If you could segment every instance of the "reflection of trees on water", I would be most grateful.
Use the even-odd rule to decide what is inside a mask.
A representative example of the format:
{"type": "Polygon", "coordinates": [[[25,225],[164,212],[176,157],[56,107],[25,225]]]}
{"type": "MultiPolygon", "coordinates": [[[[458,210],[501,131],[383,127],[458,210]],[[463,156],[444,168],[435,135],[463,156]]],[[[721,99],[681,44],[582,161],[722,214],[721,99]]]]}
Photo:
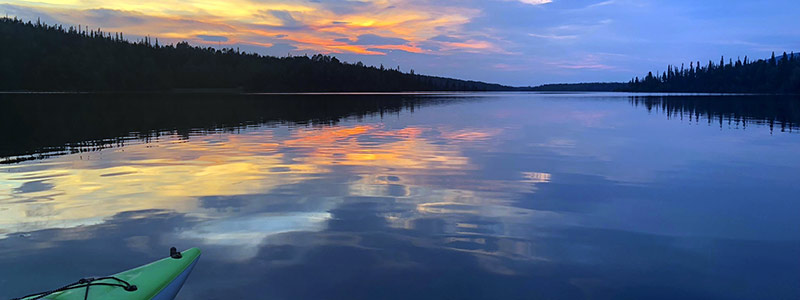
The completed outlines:
{"type": "Polygon", "coordinates": [[[749,125],[768,126],[770,131],[791,132],[800,129],[800,98],[784,96],[642,96],[629,97],[629,102],[636,107],[644,107],[650,112],[661,112],[669,119],[686,120],[697,123],[704,122],[710,125],[714,124],[720,127],[746,129],[749,125]]]}
{"type": "Polygon", "coordinates": [[[0,111],[0,130],[3,136],[3,142],[0,146],[0,163],[8,163],[65,154],[95,151],[111,147],[122,146],[133,140],[147,142],[165,135],[178,135],[185,138],[194,135],[221,132],[234,132],[253,126],[270,125],[315,126],[333,125],[347,118],[359,118],[396,114],[423,106],[467,99],[462,97],[411,95],[251,95],[121,94],[6,94],[0,96],[3,107],[0,111]]]}

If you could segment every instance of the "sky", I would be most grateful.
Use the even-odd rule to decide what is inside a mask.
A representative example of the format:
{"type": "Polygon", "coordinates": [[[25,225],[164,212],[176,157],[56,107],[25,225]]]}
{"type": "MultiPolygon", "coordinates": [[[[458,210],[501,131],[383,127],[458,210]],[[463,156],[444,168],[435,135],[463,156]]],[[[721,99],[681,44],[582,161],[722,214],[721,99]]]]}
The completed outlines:
{"type": "Polygon", "coordinates": [[[719,56],[732,57],[766,58],[773,52],[800,51],[800,0],[743,1],[735,0],[377,0],[314,0],[296,1],[274,0],[127,0],[111,1],[89,0],[0,1],[0,13],[29,20],[40,19],[48,24],[83,25],[109,32],[122,32],[130,39],[146,36],[159,39],[161,44],[187,41],[196,45],[239,48],[244,51],[276,56],[330,54],[349,62],[361,61],[368,65],[378,65],[425,74],[521,86],[568,82],[625,81],[648,72],[665,70],[668,64],[678,65],[692,61],[719,61],[719,56]]]}

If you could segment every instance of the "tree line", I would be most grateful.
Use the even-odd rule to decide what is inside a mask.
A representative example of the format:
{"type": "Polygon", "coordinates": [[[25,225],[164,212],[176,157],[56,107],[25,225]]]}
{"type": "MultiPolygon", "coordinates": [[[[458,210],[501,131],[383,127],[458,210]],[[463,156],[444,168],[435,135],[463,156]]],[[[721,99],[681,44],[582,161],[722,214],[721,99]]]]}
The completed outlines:
{"type": "Polygon", "coordinates": [[[681,64],[680,68],[671,65],[661,74],[650,72],[643,78],[636,77],[630,81],[623,91],[640,92],[697,92],[720,93],[800,93],[800,55],[793,53],[789,54],[785,52],[778,58],[773,51],[771,58],[767,59],[751,60],[747,57],[734,61],[730,58],[726,61],[723,56],[718,63],[710,61],[706,64],[699,62],[691,62],[687,65],[681,64]]]}
{"type": "Polygon", "coordinates": [[[589,82],[587,83],[569,83],[551,84],[547,84],[531,87],[519,88],[519,90],[532,91],[543,91],[566,92],[570,91],[589,92],[597,92],[618,91],[627,87],[627,84],[623,82],[589,82]]]}
{"type": "Polygon", "coordinates": [[[394,69],[340,61],[336,57],[325,55],[276,57],[244,52],[231,48],[218,49],[192,46],[186,42],[166,45],[148,37],[133,41],[126,39],[121,32],[105,32],[98,28],[88,28],[84,26],[68,27],[21,20],[15,18],[0,18],[0,90],[11,91],[165,91],[181,89],[229,89],[258,92],[389,91],[494,91],[512,89],[502,85],[414,74],[413,70],[407,73],[394,69]]]}

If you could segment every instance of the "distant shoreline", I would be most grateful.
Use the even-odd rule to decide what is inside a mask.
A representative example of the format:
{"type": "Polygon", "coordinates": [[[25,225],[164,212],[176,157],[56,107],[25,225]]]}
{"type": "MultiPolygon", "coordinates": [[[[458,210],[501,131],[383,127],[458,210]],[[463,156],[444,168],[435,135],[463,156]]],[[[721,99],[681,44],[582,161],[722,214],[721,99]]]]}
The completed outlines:
{"type": "Polygon", "coordinates": [[[303,95],[310,96],[339,95],[351,95],[355,96],[364,95],[448,95],[506,93],[533,94],[609,94],[609,96],[727,96],[800,96],[800,94],[784,93],[705,93],[683,92],[641,92],[619,91],[563,91],[549,90],[545,91],[531,90],[485,91],[370,91],[342,91],[320,92],[253,92],[204,89],[191,89],[178,91],[0,91],[0,95],[77,95],[81,94],[92,95],[112,95],[116,94],[123,95],[141,94],[146,95],[166,95],[170,94],[181,95],[237,95],[268,96],[272,95],[279,96],[303,95]]]}

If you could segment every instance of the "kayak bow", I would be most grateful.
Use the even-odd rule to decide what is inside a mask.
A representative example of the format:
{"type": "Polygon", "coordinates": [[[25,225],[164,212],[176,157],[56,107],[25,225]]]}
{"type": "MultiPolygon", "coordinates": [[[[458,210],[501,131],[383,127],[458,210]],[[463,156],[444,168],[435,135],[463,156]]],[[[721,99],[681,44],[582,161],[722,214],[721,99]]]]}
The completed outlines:
{"type": "Polygon", "coordinates": [[[199,258],[201,251],[197,248],[192,248],[179,253],[173,246],[169,257],[135,268],[106,277],[82,279],[76,283],[51,291],[30,295],[17,299],[24,300],[44,299],[55,300],[105,299],[124,300],[171,300],[177,295],[199,258]]]}

